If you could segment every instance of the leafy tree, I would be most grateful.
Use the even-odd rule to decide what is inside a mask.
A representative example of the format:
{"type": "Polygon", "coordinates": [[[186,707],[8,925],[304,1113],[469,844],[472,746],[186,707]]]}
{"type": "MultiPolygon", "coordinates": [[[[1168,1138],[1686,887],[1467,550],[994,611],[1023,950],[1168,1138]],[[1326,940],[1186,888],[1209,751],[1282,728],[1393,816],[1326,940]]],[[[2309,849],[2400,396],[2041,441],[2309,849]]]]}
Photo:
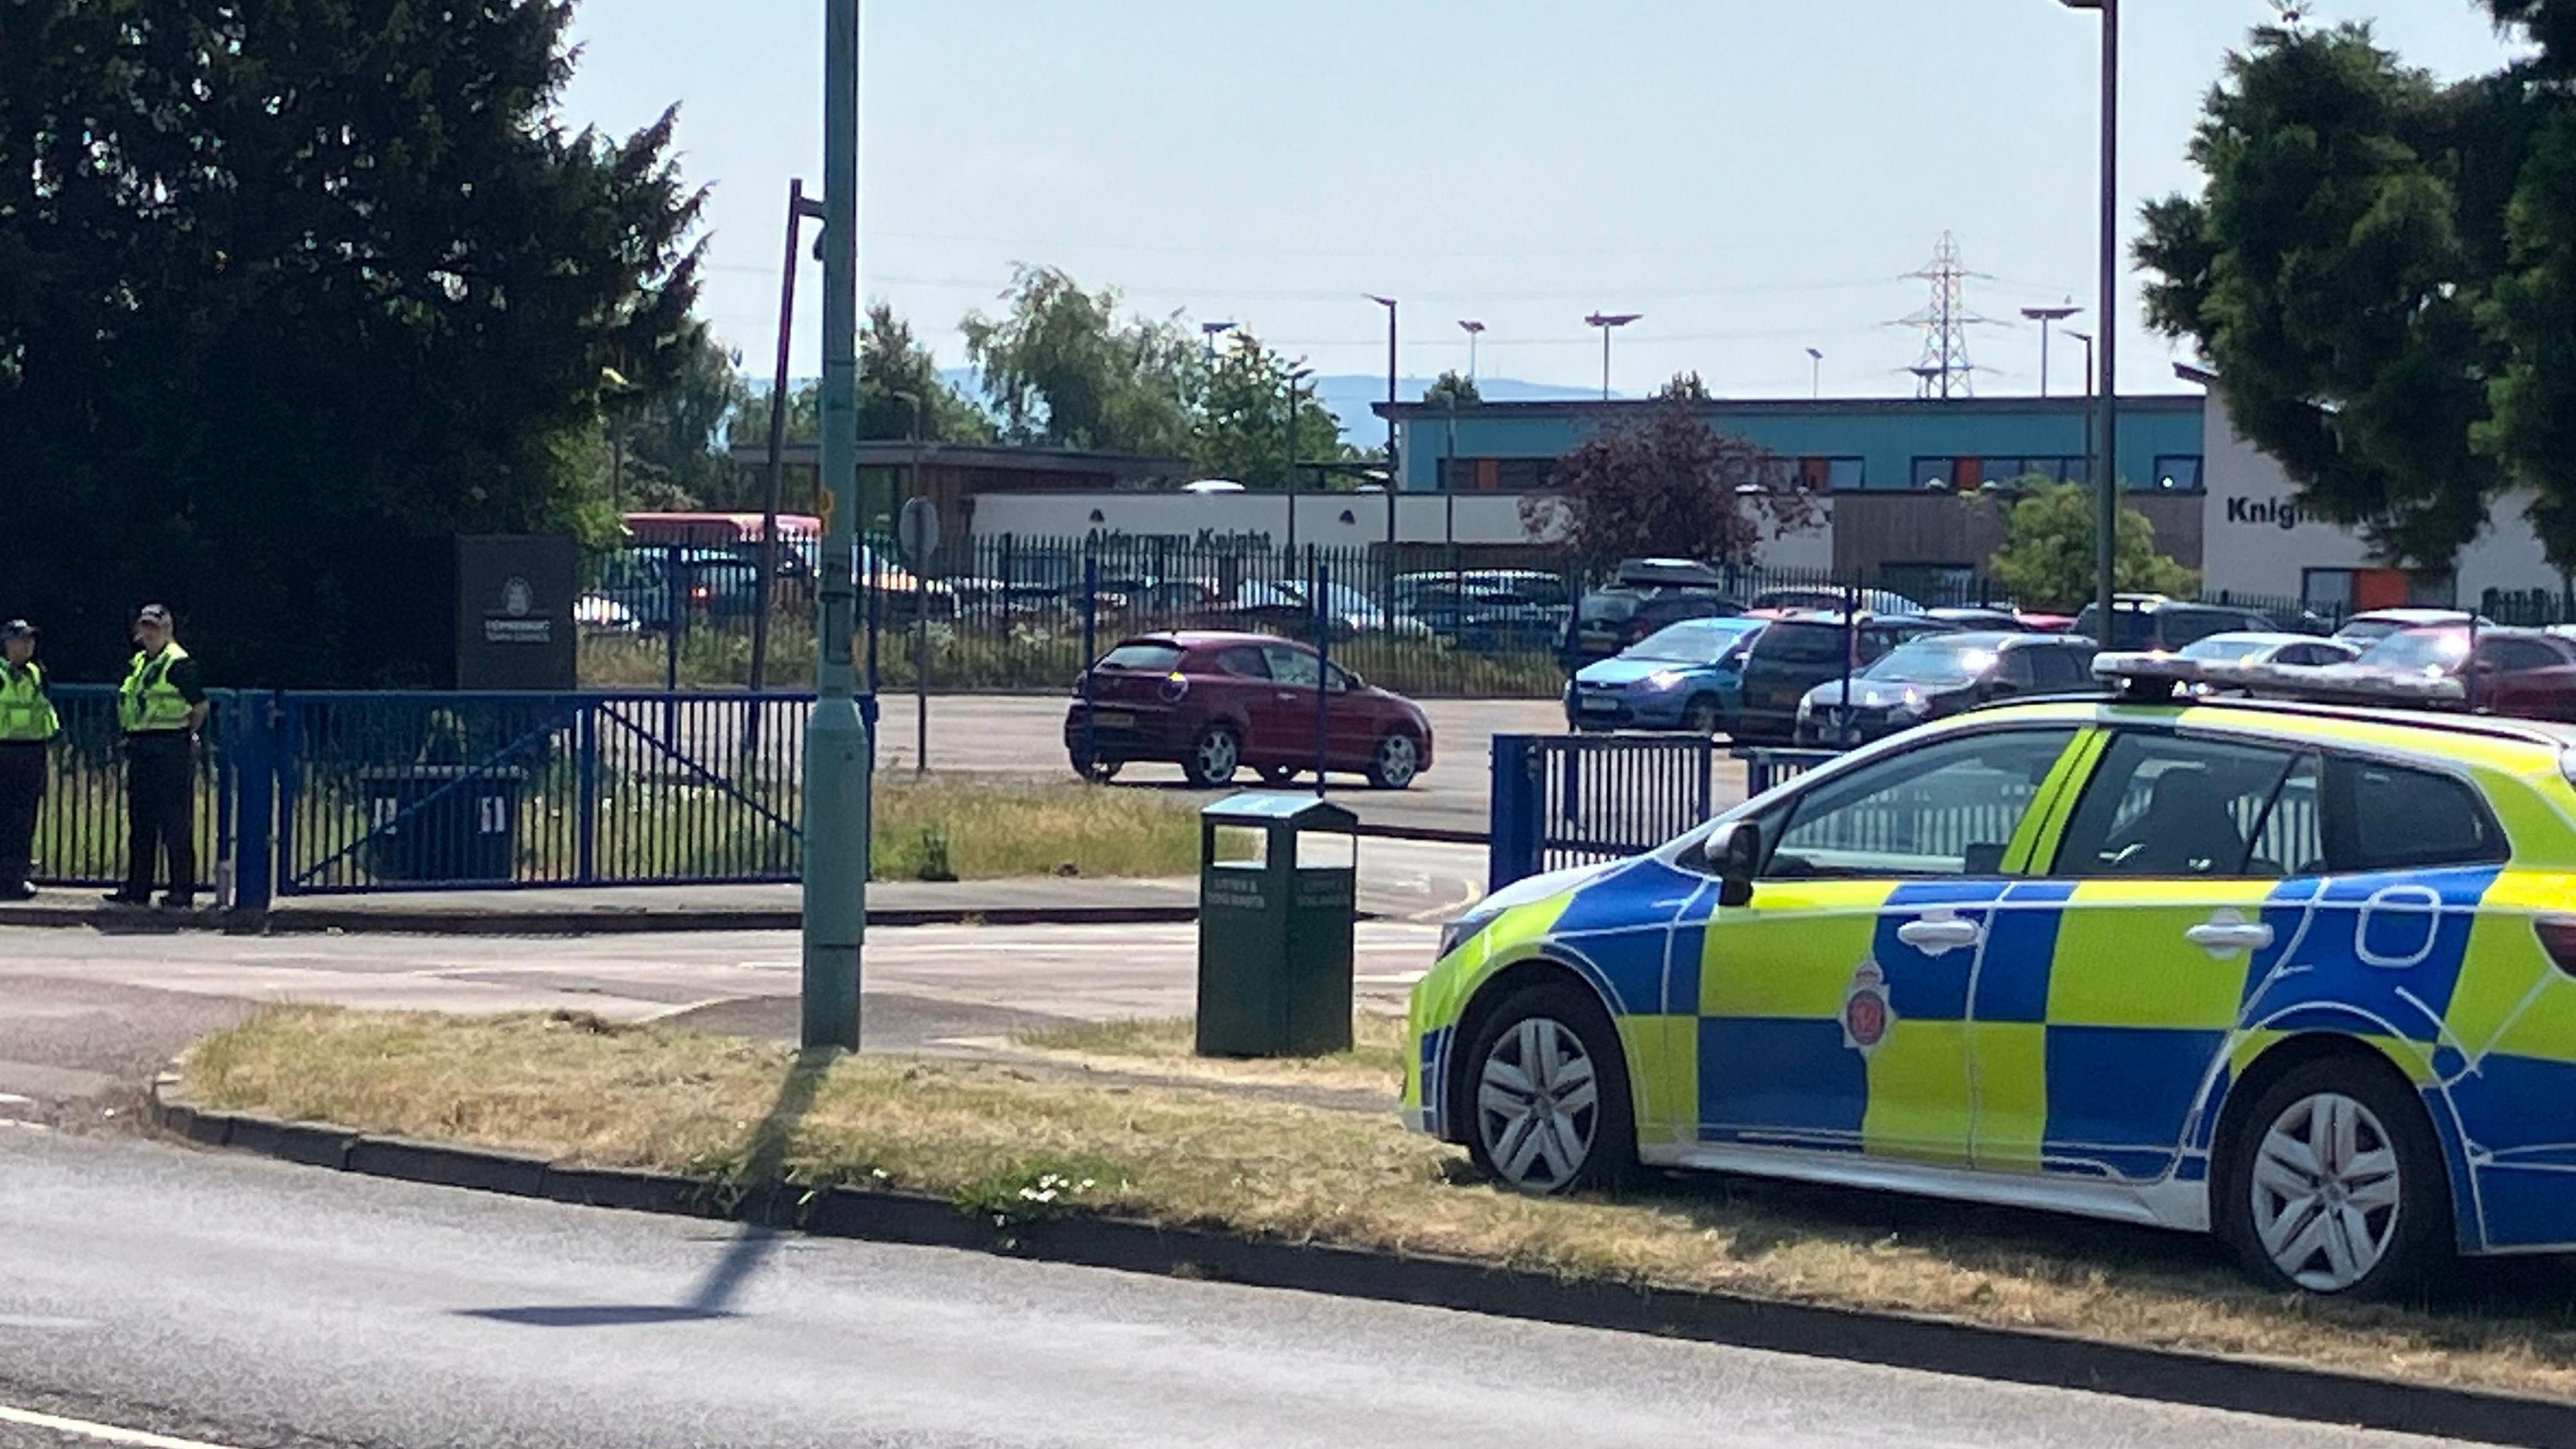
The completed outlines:
{"type": "Polygon", "coordinates": [[[1174,318],[1157,321],[1119,315],[1120,295],[1112,288],[1088,293],[1067,274],[1055,268],[1022,266],[1003,298],[1009,310],[999,319],[972,312],[961,323],[971,358],[1005,436],[1014,442],[1154,454],[1186,452],[1192,435],[1190,406],[1200,387],[1202,343],[1174,318]]]}
{"type": "Polygon", "coordinates": [[[622,434],[625,449],[623,505],[630,508],[688,509],[724,501],[736,485],[733,466],[721,450],[724,430],[748,399],[739,371],[740,353],[727,349],[701,326],[693,326],[694,339],[677,374],[658,390],[638,392],[630,407],[608,399],[609,426],[622,434]]]}
{"type": "MultiPolygon", "coordinates": [[[[1296,364],[1239,328],[1206,376],[1203,390],[1192,409],[1188,455],[1200,476],[1231,479],[1256,490],[1288,487],[1288,396],[1296,364]]],[[[1297,460],[1302,464],[1342,460],[1355,456],[1341,440],[1339,419],[1301,384],[1296,413],[1297,460]]],[[[1301,469],[1295,482],[1308,489],[1317,486],[1314,473],[1301,469]]]]}
{"type": "Polygon", "coordinates": [[[696,355],[694,227],[701,203],[669,161],[672,115],[622,140],[559,126],[551,109],[570,74],[569,0],[511,0],[437,8],[367,0],[181,5],[135,0],[14,0],[0,7],[0,455],[10,459],[12,548],[1,607],[43,616],[66,674],[105,673],[124,649],[124,615],[144,597],[172,603],[219,678],[287,683],[433,681],[446,677],[453,634],[453,534],[611,527],[597,480],[604,369],[657,392],[696,355]]]}
{"type": "Polygon", "coordinates": [[[2576,284],[2576,104],[2565,82],[2576,47],[2576,7],[2563,0],[2486,0],[2491,12],[2544,47],[2537,61],[2445,86],[2378,46],[2367,26],[2308,27],[2294,16],[2256,31],[2211,95],[2190,152],[2208,179],[2200,197],[2173,197],[2148,206],[2140,259],[2155,278],[2146,291],[2152,320],[2170,335],[2192,338],[2218,367],[2238,426],[2301,483],[2303,505],[2366,532],[2376,552],[2395,562],[2442,567],[2484,526],[2496,495],[2517,483],[2538,491],[2532,518],[2554,561],[2576,565],[2575,371],[2569,367],[2576,284]]]}
{"type": "Polygon", "coordinates": [[[1745,439],[1715,432],[1687,402],[1669,401],[1637,420],[1598,431],[1557,461],[1549,485],[1557,496],[1524,498],[1520,506],[1522,521],[1536,533],[1561,531],[1569,548],[1591,568],[1603,568],[1624,557],[1679,555],[1725,564],[1749,563],[1766,539],[1815,523],[1821,512],[1812,496],[1779,487],[1784,471],[1775,455],[1745,439]]]}
{"type": "MultiPolygon", "coordinates": [[[[1990,570],[2015,600],[2027,606],[2073,611],[2095,597],[2098,585],[2096,500],[2089,486],[2035,475],[2019,483],[2020,496],[2005,513],[2006,543],[1990,560],[1990,570]]],[[[2114,578],[2118,590],[2190,595],[2198,589],[2198,574],[2155,549],[2153,524],[2143,513],[2123,503],[2115,529],[2114,578]]],[[[1974,495],[1963,501],[1970,507],[1990,506],[1974,495]]]]}
{"type": "Polygon", "coordinates": [[[1445,371],[1425,390],[1421,402],[1432,407],[1456,406],[1461,407],[1479,404],[1482,400],[1474,380],[1455,371],[1445,371]]]}

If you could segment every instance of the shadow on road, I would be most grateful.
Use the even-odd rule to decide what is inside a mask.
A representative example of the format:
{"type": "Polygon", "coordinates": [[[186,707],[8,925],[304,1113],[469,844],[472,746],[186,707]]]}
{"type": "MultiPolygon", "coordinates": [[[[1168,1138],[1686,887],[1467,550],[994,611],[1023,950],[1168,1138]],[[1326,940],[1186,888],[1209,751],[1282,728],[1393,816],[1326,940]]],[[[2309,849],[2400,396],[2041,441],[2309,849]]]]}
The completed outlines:
{"type": "MultiPolygon", "coordinates": [[[[723,1255],[681,1302],[669,1304],[604,1304],[544,1305],[458,1310],[460,1316],[531,1327],[564,1328],[612,1327],[719,1320],[736,1316],[734,1301],[786,1233],[763,1225],[744,1224],[728,1245],[723,1255]]],[[[790,1069],[773,1104],[753,1130],[744,1156],[728,1187],[748,1196],[781,1186],[787,1154],[796,1127],[810,1107],[838,1049],[822,1049],[803,1052],[790,1069]]]]}

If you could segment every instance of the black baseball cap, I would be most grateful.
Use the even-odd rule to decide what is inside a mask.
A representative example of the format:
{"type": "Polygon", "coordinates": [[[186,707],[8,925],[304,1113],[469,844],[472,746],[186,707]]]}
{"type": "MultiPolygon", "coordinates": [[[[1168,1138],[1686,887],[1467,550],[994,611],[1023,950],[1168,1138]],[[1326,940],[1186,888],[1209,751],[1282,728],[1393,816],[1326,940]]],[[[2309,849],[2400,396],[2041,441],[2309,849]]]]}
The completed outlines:
{"type": "Polygon", "coordinates": [[[23,618],[15,618],[0,624],[0,640],[37,637],[39,632],[35,625],[23,618]]]}

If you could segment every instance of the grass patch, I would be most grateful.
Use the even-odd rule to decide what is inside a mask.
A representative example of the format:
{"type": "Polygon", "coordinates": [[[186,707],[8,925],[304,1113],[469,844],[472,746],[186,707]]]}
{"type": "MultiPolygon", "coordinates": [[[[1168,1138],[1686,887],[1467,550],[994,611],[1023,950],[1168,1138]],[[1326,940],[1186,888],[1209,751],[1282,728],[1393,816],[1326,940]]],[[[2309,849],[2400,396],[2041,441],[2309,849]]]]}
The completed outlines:
{"type": "MultiPolygon", "coordinates": [[[[1196,1086],[1108,1085],[1013,1065],[863,1056],[802,1069],[784,1047],[655,1027],[620,1028],[568,1014],[478,1020],[281,1007],[201,1042],[186,1061],[186,1089],[201,1104],[533,1151],[584,1162],[694,1172],[722,1184],[773,1176],[810,1184],[880,1184],[931,1192],[993,1216],[1091,1210],[1296,1239],[1455,1254],[1575,1276],[1658,1283],[2076,1332],[2113,1341],[2285,1359],[2399,1378],[2576,1396],[2576,1303],[2565,1264],[2542,1259],[2469,1274],[2436,1308],[2323,1304],[2259,1293],[2198,1239],[2022,1212],[1709,1178],[1621,1200],[1533,1201],[1468,1181],[1458,1151],[1407,1133],[1388,1116],[1196,1086]]],[[[1058,1042],[1114,1056],[1165,1050],[1175,1027],[1140,1024],[1058,1042]]]]}
{"type": "Polygon", "coordinates": [[[1193,875],[1199,866],[1197,803],[1166,792],[1106,789],[1074,780],[1053,781],[881,774],[875,784],[872,828],[878,879],[978,879],[1054,875],[1144,878],[1193,875]]]}
{"type": "Polygon", "coordinates": [[[1353,1048],[1325,1056],[1241,1060],[1202,1058],[1195,1054],[1195,1022],[1190,1018],[1135,1018],[1098,1022],[1074,1022],[1020,1031],[1011,1038],[1016,1048],[1042,1059],[1120,1071],[1147,1070],[1161,1075],[1234,1083],[1318,1087],[1384,1093],[1390,1111],[1401,1091],[1407,1046],[1403,1019],[1364,1011],[1355,1017],[1353,1048]]]}

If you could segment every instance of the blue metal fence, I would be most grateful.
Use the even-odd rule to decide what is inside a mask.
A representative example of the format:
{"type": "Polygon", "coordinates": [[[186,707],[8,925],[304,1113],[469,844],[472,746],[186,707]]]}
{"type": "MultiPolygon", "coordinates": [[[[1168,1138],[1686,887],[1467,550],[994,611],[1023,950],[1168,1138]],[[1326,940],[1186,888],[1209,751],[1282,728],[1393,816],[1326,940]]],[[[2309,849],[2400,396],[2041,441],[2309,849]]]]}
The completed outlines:
{"type": "Polygon", "coordinates": [[[1489,887],[1495,889],[1540,872],[1644,853],[1705,822],[1714,812],[1715,742],[1705,737],[1496,735],[1493,739],[1489,887]]]}
{"type": "MultiPolygon", "coordinates": [[[[794,881],[801,875],[802,751],[810,694],[266,692],[219,692],[202,753],[197,822],[202,875],[230,905],[258,911],[280,895],[440,889],[794,881]]],[[[38,879],[49,884],[112,884],[123,875],[125,818],[111,689],[65,685],[55,690],[65,727],[38,836],[38,879]]],[[[861,700],[873,734],[875,701],[861,700]]]]}

